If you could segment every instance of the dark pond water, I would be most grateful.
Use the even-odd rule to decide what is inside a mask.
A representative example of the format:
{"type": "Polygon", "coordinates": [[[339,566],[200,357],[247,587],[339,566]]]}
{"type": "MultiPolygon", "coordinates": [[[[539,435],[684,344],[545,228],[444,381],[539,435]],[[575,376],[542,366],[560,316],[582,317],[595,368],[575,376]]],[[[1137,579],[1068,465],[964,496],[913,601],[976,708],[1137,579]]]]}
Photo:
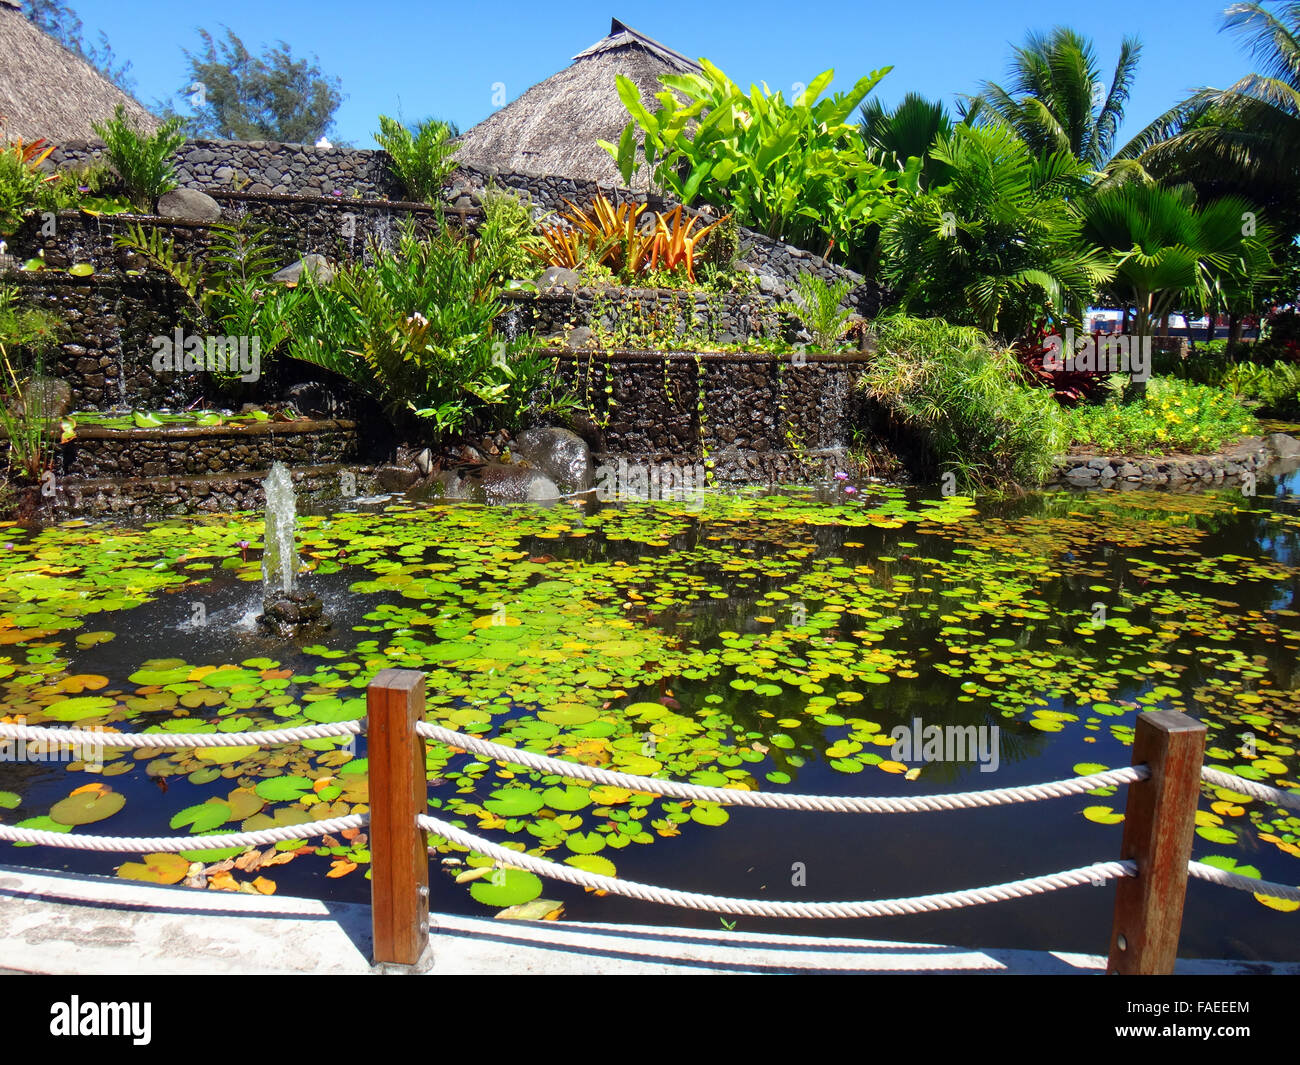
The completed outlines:
{"type": "MultiPolygon", "coordinates": [[[[0,527],[0,718],[107,728],[241,731],[363,716],[365,682],[387,665],[427,671],[429,716],[446,725],[570,759],[702,783],[829,794],[908,795],[1030,784],[1128,764],[1135,716],[1144,708],[1181,709],[1209,725],[1209,764],[1299,790],[1300,521],[1293,480],[1260,494],[1044,493],[1013,500],[930,499],[875,485],[705,496],[691,501],[531,507],[390,505],[299,518],[305,584],[323,596],[334,630],[305,648],[259,636],[261,516],[212,514],[139,526],[75,522],[42,529],[0,527]],[[973,726],[986,743],[979,760],[922,761],[895,750],[891,730],[912,724],[973,726]]],[[[632,880],[721,895],[811,901],[885,898],[997,883],[1119,856],[1124,790],[988,810],[878,817],[722,809],[564,783],[429,749],[433,811],[495,840],[632,880]]],[[[365,809],[364,740],[349,751],[323,740],[308,745],[217,754],[109,752],[99,774],[61,763],[0,761],[0,822],[113,835],[163,835],[291,823],[365,809]]],[[[867,921],[739,921],[737,928],[997,947],[1105,952],[1114,893],[1109,885],[935,915],[867,921]]],[[[332,851],[265,852],[274,862],[220,868],[225,855],[198,852],[179,862],[0,844],[0,862],[176,881],[205,867],[209,890],[220,886],[366,902],[367,845],[360,838],[331,840],[332,851]]],[[[538,894],[563,904],[563,919],[721,927],[718,918],[618,899],[519,874],[456,884],[467,854],[445,846],[431,870],[434,910],[482,914],[538,894]]],[[[1300,801],[1287,811],[1205,787],[1193,856],[1290,884],[1300,881],[1300,801]]],[[[1184,956],[1300,958],[1300,914],[1193,881],[1181,943],[1184,956]]]]}

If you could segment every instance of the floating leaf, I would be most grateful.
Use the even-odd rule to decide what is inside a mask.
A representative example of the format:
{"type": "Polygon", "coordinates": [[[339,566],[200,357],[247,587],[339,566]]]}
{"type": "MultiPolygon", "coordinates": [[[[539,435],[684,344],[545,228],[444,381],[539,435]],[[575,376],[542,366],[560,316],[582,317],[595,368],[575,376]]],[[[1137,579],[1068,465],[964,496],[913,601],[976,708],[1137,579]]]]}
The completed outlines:
{"type": "Polygon", "coordinates": [[[191,861],[184,855],[168,853],[145,854],[143,863],[128,862],[121,865],[116,872],[118,876],[125,879],[158,884],[177,884],[187,876],[191,861]]]}
{"type": "Polygon", "coordinates": [[[60,824],[71,826],[90,824],[104,820],[119,812],[125,806],[126,798],[122,793],[96,790],[75,793],[55,804],[50,811],[50,818],[60,824]]]}

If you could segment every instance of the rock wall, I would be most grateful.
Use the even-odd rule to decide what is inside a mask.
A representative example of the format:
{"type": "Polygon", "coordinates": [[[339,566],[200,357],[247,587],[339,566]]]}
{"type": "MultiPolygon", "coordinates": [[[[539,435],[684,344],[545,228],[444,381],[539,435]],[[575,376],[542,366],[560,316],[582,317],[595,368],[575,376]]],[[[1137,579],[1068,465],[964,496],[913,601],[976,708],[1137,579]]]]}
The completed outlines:
{"type": "Polygon", "coordinates": [[[181,478],[268,470],[277,459],[292,467],[344,462],[357,458],[358,442],[355,422],[303,420],[293,422],[266,422],[235,426],[116,430],[89,425],[78,426],[76,439],[58,448],[55,473],[59,478],[112,479],[163,477],[181,478]]]}
{"type": "Polygon", "coordinates": [[[791,356],[570,352],[558,359],[559,373],[587,409],[596,431],[596,453],[639,463],[710,463],[718,479],[753,483],[779,480],[813,470],[823,476],[829,464],[842,463],[858,414],[859,398],[852,387],[863,367],[859,357],[807,355],[804,365],[793,364],[791,356]]]}

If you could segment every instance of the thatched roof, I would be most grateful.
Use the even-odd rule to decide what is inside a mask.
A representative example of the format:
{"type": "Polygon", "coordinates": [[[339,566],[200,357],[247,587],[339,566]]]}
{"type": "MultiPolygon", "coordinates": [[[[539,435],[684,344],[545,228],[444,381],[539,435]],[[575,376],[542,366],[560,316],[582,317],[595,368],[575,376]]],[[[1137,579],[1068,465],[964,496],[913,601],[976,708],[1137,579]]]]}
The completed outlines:
{"type": "Polygon", "coordinates": [[[0,0],[0,114],[3,118],[3,135],[31,140],[44,138],[58,144],[74,140],[98,140],[90,123],[111,118],[118,103],[125,104],[128,115],[150,132],[158,126],[158,120],[86,61],[29,22],[14,0],[0,0]]]}
{"type": "MultiPolygon", "coordinates": [[[[609,35],[573,57],[573,64],[533,87],[461,136],[458,158],[478,168],[581,178],[619,187],[623,184],[613,159],[596,142],[601,139],[616,143],[630,117],[617,94],[615,76],[620,73],[635,81],[654,110],[653,96],[662,90],[659,74],[700,72],[699,64],[614,19],[609,35]]],[[[650,175],[644,169],[634,177],[634,186],[647,187],[650,175]]]]}

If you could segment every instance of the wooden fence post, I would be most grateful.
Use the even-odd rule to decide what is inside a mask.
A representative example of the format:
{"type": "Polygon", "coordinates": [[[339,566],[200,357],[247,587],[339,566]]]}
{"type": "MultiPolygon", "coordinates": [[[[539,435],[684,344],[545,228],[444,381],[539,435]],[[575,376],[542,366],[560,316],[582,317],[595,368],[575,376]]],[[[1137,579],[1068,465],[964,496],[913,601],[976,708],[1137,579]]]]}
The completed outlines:
{"type": "Polygon", "coordinates": [[[1107,970],[1111,974],[1172,974],[1177,955],[1200,786],[1206,726],[1185,714],[1171,711],[1148,711],[1138,716],[1132,754],[1132,765],[1146,764],[1151,770],[1151,778],[1129,785],[1121,858],[1137,862],[1138,876],[1118,880],[1107,970]]]}
{"type": "Polygon", "coordinates": [[[367,732],[370,790],[370,847],[372,858],[372,910],[374,963],[416,964],[428,945],[428,867],[427,834],[416,826],[416,816],[427,812],[425,742],[415,731],[416,722],[423,720],[425,709],[425,674],[413,670],[384,669],[377,674],[367,688],[368,727],[367,732]]]}

